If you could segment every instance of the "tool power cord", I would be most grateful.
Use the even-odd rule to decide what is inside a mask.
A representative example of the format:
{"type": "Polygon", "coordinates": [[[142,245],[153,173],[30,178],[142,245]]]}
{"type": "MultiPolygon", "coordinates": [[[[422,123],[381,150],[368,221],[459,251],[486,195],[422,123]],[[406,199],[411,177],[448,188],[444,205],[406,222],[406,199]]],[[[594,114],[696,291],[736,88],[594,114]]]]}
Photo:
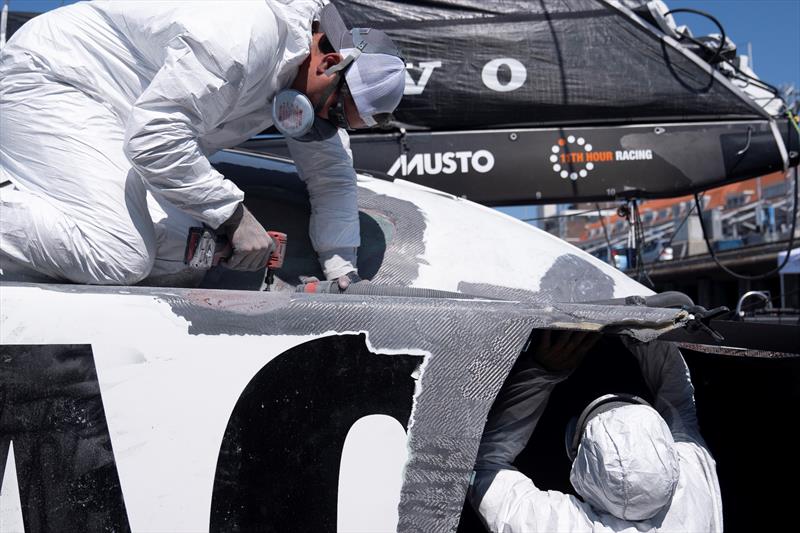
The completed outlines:
{"type": "Polygon", "coordinates": [[[702,215],[702,209],[698,193],[694,193],[695,205],[697,210],[703,237],[711,257],[718,267],[728,274],[737,279],[754,281],[764,279],[778,273],[788,263],[795,240],[795,233],[798,216],[798,168],[794,166],[793,208],[792,211],[792,221],[789,239],[784,259],[777,267],[765,273],[754,275],[741,274],[734,271],[722,264],[718,258],[708,236],[705,224],[702,215]]]}
{"type": "MultiPolygon", "coordinates": [[[[726,33],[720,21],[715,17],[707,12],[701,10],[686,8],[681,8],[668,11],[664,13],[664,17],[677,13],[686,13],[695,14],[706,18],[716,25],[720,32],[720,43],[711,59],[707,63],[712,64],[718,58],[733,68],[738,75],[760,85],[763,89],[771,91],[783,102],[786,108],[784,99],[780,94],[779,89],[769,83],[754,77],[744,72],[730,60],[720,56],[724,48],[726,39],[726,33]]],[[[688,35],[680,35],[679,40],[686,40],[703,48],[709,48],[706,44],[688,35]]]]}

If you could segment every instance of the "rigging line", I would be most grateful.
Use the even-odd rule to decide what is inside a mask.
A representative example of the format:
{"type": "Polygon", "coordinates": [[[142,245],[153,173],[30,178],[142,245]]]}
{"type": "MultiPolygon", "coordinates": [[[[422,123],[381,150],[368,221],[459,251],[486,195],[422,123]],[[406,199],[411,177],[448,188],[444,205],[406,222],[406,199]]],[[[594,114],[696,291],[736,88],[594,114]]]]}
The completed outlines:
{"type": "Polygon", "coordinates": [[[634,234],[635,243],[637,258],[637,264],[636,269],[637,281],[644,284],[654,290],[654,285],[645,268],[643,256],[643,249],[645,244],[644,239],[644,229],[637,200],[633,200],[633,212],[634,234]]]}
{"type": "MultiPolygon", "coordinates": [[[[767,82],[752,76],[748,74],[743,71],[737,66],[728,60],[723,60],[728,64],[736,70],[737,74],[763,86],[762,88],[768,89],[772,91],[777,95],[780,95],[780,90],[771,84],[767,82]]],[[[780,100],[783,100],[782,96],[780,100]]]]}
{"type": "Polygon", "coordinates": [[[558,215],[554,215],[543,217],[528,218],[524,218],[520,219],[521,221],[528,222],[545,220],[581,216],[596,211],[593,209],[589,209],[587,210],[575,213],[564,214],[558,215]]]}
{"type": "Polygon", "coordinates": [[[785,104],[785,103],[779,95],[773,94],[764,104],[758,103],[758,100],[762,100],[768,97],[764,96],[765,97],[759,97],[751,96],[751,97],[756,103],[764,108],[770,105],[773,101],[778,100],[782,103],[785,104]]]}
{"type": "Polygon", "coordinates": [[[595,203],[595,205],[602,227],[604,235],[607,245],[607,250],[608,262],[613,266],[615,266],[614,260],[612,256],[612,246],[609,235],[602,212],[600,208],[599,203],[595,203]]]}
{"type": "Polygon", "coordinates": [[[735,70],[733,77],[737,80],[748,84],[749,85],[753,85],[772,93],[775,98],[781,98],[779,91],[775,87],[755,78],[752,77],[739,70],[735,70]]]}
{"type": "Polygon", "coordinates": [[[764,279],[777,273],[788,263],[794,244],[798,213],[798,168],[794,167],[793,207],[792,212],[792,221],[789,240],[786,250],[786,255],[779,266],[767,272],[756,275],[748,275],[735,272],[721,263],[716,254],[708,236],[702,215],[702,210],[699,199],[698,194],[694,193],[695,202],[699,216],[701,229],[709,254],[718,267],[728,274],[737,279],[748,280],[757,280],[764,279]]]}

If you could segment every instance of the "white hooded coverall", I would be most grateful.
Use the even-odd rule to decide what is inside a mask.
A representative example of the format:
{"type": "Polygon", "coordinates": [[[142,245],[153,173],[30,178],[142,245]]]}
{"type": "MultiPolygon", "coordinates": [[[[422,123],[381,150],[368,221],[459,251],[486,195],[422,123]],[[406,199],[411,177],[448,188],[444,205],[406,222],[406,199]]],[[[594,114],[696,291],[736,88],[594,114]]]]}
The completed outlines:
{"type": "MultiPolygon", "coordinates": [[[[723,528],[720,490],[714,462],[699,432],[692,387],[687,366],[677,348],[671,343],[655,341],[648,344],[625,342],[638,361],[645,380],[655,399],[654,406],[668,426],[667,436],[677,457],[674,492],[665,507],[651,518],[640,520],[625,520],[596,508],[572,495],[538,489],[532,480],[514,468],[511,464],[528,442],[556,384],[568,376],[569,372],[551,374],[532,361],[515,371],[504,385],[490,413],[479,449],[474,478],[467,495],[489,529],[497,533],[574,532],[720,532],[723,528]]],[[[571,472],[573,486],[579,481],[581,494],[591,493],[596,499],[611,498],[619,490],[603,485],[604,472],[626,467],[623,463],[592,465],[591,443],[586,440],[599,439],[612,430],[616,409],[597,416],[590,422],[571,472]],[[593,423],[597,432],[593,435],[588,431],[593,423]]],[[[650,496],[627,493],[623,504],[628,514],[638,514],[637,504],[650,496]]],[[[660,462],[649,467],[640,461],[637,472],[662,472],[664,467],[660,462]]],[[[664,480],[658,479],[651,489],[660,492],[664,480]]],[[[641,489],[647,484],[638,480],[630,484],[641,489]]]]}
{"type": "MultiPolygon", "coordinates": [[[[245,195],[211,166],[207,157],[222,148],[235,146],[271,125],[272,96],[291,84],[310,49],[312,21],[324,2],[320,0],[176,1],[126,1],[79,3],[48,12],[27,22],[3,48],[0,63],[0,183],[10,181],[15,186],[0,189],[0,253],[49,276],[81,283],[130,284],[152,276],[181,272],[188,228],[204,223],[215,229],[230,217],[245,195]]],[[[354,270],[355,250],[359,243],[357,189],[347,134],[341,129],[338,136],[319,143],[288,142],[301,178],[307,183],[312,209],[309,234],[329,280],[354,270]]]]}

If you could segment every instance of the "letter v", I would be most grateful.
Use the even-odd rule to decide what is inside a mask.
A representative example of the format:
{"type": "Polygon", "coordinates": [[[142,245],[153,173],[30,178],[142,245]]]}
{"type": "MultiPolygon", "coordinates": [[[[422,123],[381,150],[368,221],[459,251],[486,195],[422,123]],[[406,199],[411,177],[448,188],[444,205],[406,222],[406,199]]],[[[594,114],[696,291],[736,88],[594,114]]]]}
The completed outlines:
{"type": "Polygon", "coordinates": [[[408,70],[415,68],[413,63],[408,63],[405,73],[405,86],[404,95],[417,95],[422,94],[434,70],[435,69],[442,66],[442,61],[431,61],[429,62],[420,62],[419,67],[422,71],[418,82],[414,82],[408,70]]]}

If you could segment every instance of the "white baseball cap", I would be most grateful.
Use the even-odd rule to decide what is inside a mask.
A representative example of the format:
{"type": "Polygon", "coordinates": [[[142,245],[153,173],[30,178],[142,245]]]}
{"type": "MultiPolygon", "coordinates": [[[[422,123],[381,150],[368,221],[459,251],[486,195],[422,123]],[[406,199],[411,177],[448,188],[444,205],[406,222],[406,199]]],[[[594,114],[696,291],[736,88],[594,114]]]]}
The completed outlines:
{"type": "Polygon", "coordinates": [[[334,49],[344,57],[343,62],[329,69],[329,73],[344,70],[346,82],[360,116],[367,126],[375,126],[381,119],[394,111],[399,104],[405,88],[405,62],[395,44],[387,34],[380,30],[369,28],[360,28],[348,29],[334,5],[329,3],[320,12],[320,30],[324,33],[334,49]]]}

